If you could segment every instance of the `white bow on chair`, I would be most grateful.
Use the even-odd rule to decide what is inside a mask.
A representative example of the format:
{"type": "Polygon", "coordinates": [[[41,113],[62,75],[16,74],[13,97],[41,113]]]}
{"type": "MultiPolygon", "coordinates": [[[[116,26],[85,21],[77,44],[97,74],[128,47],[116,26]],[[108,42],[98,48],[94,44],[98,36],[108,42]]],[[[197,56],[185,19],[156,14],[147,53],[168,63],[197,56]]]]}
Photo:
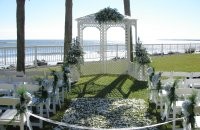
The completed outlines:
{"type": "Polygon", "coordinates": [[[151,91],[150,100],[152,100],[155,104],[156,102],[156,106],[157,108],[158,100],[158,90],[157,86],[160,80],[161,76],[161,72],[157,74],[152,76],[151,88],[152,86],[151,91]]]}
{"type": "Polygon", "coordinates": [[[171,104],[168,95],[169,97],[170,91],[170,90],[172,86],[172,85],[168,83],[164,85],[164,90],[165,94],[161,96],[163,96],[163,101],[165,105],[164,113],[162,114],[162,118],[160,119],[164,120],[166,117],[166,120],[168,120],[169,114],[171,108],[171,104]]]}

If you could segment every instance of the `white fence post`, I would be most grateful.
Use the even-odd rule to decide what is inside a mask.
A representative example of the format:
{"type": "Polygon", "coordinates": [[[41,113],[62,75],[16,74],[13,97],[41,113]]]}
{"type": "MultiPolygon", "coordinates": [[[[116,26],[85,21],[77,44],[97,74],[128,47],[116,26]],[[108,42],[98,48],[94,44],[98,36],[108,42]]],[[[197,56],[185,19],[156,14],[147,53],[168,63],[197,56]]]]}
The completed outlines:
{"type": "Polygon", "coordinates": [[[165,54],[164,53],[163,48],[163,44],[161,44],[161,55],[165,54]]]}
{"type": "Polygon", "coordinates": [[[61,49],[61,59],[60,57],[61,61],[64,61],[63,57],[64,58],[63,54],[64,55],[62,47],[62,45],[60,49],[61,49]]]}
{"type": "Polygon", "coordinates": [[[4,48],[4,64],[5,66],[7,62],[6,57],[6,48],[4,48]]]}
{"type": "Polygon", "coordinates": [[[118,43],[116,46],[116,58],[118,58],[118,52],[119,54],[118,50],[119,52],[118,43]]]}
{"type": "Polygon", "coordinates": [[[35,46],[34,49],[35,53],[34,54],[34,66],[37,66],[37,46],[35,46]]]}

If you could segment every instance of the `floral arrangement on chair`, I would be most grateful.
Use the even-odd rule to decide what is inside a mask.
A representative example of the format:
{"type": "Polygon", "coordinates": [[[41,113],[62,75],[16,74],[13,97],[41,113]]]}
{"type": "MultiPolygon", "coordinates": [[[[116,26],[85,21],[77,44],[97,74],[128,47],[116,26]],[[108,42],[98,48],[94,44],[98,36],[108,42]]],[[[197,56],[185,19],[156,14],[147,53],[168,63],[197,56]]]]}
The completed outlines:
{"type": "Polygon", "coordinates": [[[165,109],[164,113],[162,117],[162,119],[163,121],[165,117],[167,120],[172,104],[172,103],[176,101],[177,100],[177,96],[175,92],[175,90],[178,86],[178,80],[176,80],[172,83],[169,83],[165,84],[164,89],[166,91],[165,100],[166,98],[165,103],[165,109]]]}
{"type": "Polygon", "coordinates": [[[162,88],[161,83],[161,74],[163,73],[159,72],[158,74],[155,74],[155,69],[151,67],[150,66],[147,70],[147,73],[149,77],[148,76],[148,81],[151,89],[159,90],[158,91],[158,93],[161,88],[162,88]]]}
{"type": "Polygon", "coordinates": [[[19,105],[18,103],[16,107],[18,115],[19,114],[24,114],[25,113],[27,109],[27,105],[31,100],[32,98],[30,93],[28,93],[24,87],[19,87],[21,88],[17,89],[17,92],[19,99],[20,97],[20,101],[19,105]]]}
{"type": "Polygon", "coordinates": [[[17,92],[17,96],[19,97],[20,101],[16,106],[17,112],[13,119],[11,120],[10,121],[8,124],[11,123],[15,120],[16,120],[16,117],[20,116],[24,116],[24,114],[27,120],[27,128],[28,126],[29,130],[32,130],[32,128],[30,124],[29,115],[27,113],[28,109],[27,107],[30,102],[32,99],[32,98],[31,94],[27,92],[25,88],[23,86],[19,88],[18,88],[16,92],[17,92]]]}
{"type": "Polygon", "coordinates": [[[188,100],[184,101],[182,105],[182,112],[184,115],[184,124],[183,124],[186,129],[190,128],[188,127],[194,128],[195,124],[195,117],[194,119],[195,114],[194,111],[197,100],[197,93],[195,92],[193,92],[192,95],[191,94],[188,98],[188,100]]]}
{"type": "Polygon", "coordinates": [[[175,80],[172,85],[168,85],[164,88],[167,92],[167,97],[169,102],[169,106],[171,106],[173,102],[177,100],[177,96],[175,92],[175,90],[178,86],[178,80],[175,80]]]}
{"type": "Polygon", "coordinates": [[[69,67],[68,67],[65,65],[62,66],[63,76],[63,87],[67,88],[66,87],[68,86],[69,78],[68,73],[69,75],[70,71],[69,67]]]}
{"type": "Polygon", "coordinates": [[[155,74],[155,69],[153,67],[149,67],[147,70],[147,73],[149,77],[149,81],[152,82],[152,78],[155,74]]]}
{"type": "Polygon", "coordinates": [[[57,87],[58,79],[58,75],[56,71],[55,70],[51,70],[50,76],[51,74],[53,77],[53,85],[52,83],[53,87],[52,93],[55,94],[57,87]]]}
{"type": "Polygon", "coordinates": [[[46,100],[49,96],[48,90],[49,88],[48,89],[49,85],[49,81],[46,79],[41,80],[43,79],[37,80],[39,81],[39,85],[42,87],[38,90],[40,91],[35,92],[34,95],[39,99],[39,103],[40,102],[46,101],[46,100]]]}
{"type": "Polygon", "coordinates": [[[155,72],[154,68],[150,67],[147,69],[148,79],[148,83],[150,92],[150,96],[149,100],[150,100],[156,104],[156,108],[157,108],[158,100],[158,95],[161,88],[162,88],[161,83],[161,72],[160,72],[157,74],[155,74],[155,72]]]}

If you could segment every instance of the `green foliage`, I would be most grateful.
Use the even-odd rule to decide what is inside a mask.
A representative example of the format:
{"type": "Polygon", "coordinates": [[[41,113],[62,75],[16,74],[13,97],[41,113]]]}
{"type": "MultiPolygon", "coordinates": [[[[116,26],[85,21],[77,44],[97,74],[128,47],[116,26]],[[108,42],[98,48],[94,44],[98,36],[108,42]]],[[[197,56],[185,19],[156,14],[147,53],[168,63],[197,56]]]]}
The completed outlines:
{"type": "Polygon", "coordinates": [[[162,87],[161,80],[159,80],[157,85],[156,88],[158,91],[158,93],[160,89],[161,91],[162,87]]]}
{"type": "Polygon", "coordinates": [[[45,86],[40,86],[42,87],[38,90],[40,91],[35,92],[34,96],[35,95],[38,99],[39,97],[39,100],[40,102],[45,101],[48,97],[49,95],[47,91],[44,87],[45,86]]]}
{"type": "Polygon", "coordinates": [[[38,86],[39,84],[41,87],[42,83],[42,78],[40,77],[38,77],[34,80],[38,82],[38,86]]]}
{"type": "Polygon", "coordinates": [[[26,106],[22,105],[23,104],[26,102],[25,96],[24,98],[26,92],[27,92],[25,87],[21,86],[21,87],[17,89],[17,93],[20,99],[20,103],[16,105],[17,113],[17,115],[25,113],[26,109],[26,106]]]}
{"type": "Polygon", "coordinates": [[[17,94],[20,96],[18,97],[22,97],[26,92],[26,88],[22,86],[19,86],[21,87],[17,89],[17,94]]]}
{"type": "Polygon", "coordinates": [[[196,49],[195,48],[191,48],[191,47],[187,49],[185,49],[185,53],[194,53],[196,49]]]}
{"type": "Polygon", "coordinates": [[[190,116],[189,114],[187,121],[188,119],[188,123],[191,123],[191,127],[194,128],[195,124],[195,115],[194,111],[197,100],[197,92],[193,92],[192,95],[191,94],[188,98],[191,103],[189,108],[188,111],[190,114],[190,116]]]}
{"type": "Polygon", "coordinates": [[[153,72],[149,75],[149,79],[152,83],[152,79],[155,74],[155,69],[156,68],[152,67],[153,72]]]}
{"type": "Polygon", "coordinates": [[[65,64],[62,66],[63,76],[63,87],[67,87],[68,85],[69,80],[68,73],[70,73],[69,67],[65,64]]]}
{"type": "Polygon", "coordinates": [[[189,100],[192,104],[192,106],[195,106],[197,101],[197,92],[193,91],[192,96],[191,94],[188,98],[189,100]]]}
{"type": "Polygon", "coordinates": [[[119,22],[123,20],[124,16],[117,11],[117,9],[113,9],[109,7],[105,8],[101,10],[95,14],[95,20],[100,24],[110,22],[119,22]]]}
{"type": "Polygon", "coordinates": [[[168,98],[170,102],[170,107],[171,105],[175,100],[176,102],[177,96],[177,94],[176,96],[175,90],[178,86],[177,87],[178,83],[178,80],[175,80],[172,86],[169,91],[168,98]]]}
{"type": "Polygon", "coordinates": [[[70,51],[69,49],[65,62],[66,60],[65,64],[68,65],[74,65],[81,64],[83,61],[83,51],[78,40],[76,38],[70,48],[70,51]]]}
{"type": "Polygon", "coordinates": [[[142,46],[142,42],[138,39],[138,42],[136,43],[135,52],[136,58],[135,56],[135,61],[142,65],[149,64],[151,61],[150,56],[149,58],[147,51],[145,50],[147,49],[142,46]]]}
{"type": "Polygon", "coordinates": [[[51,73],[50,73],[53,77],[53,88],[52,92],[55,93],[58,81],[58,76],[56,71],[55,70],[51,70],[51,73]]]}

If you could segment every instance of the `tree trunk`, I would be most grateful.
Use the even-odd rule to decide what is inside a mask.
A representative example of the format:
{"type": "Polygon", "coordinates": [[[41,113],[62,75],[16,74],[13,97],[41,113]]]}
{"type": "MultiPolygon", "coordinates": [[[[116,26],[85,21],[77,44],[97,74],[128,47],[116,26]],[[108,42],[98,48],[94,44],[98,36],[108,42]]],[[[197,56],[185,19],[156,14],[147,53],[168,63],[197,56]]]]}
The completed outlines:
{"type": "Polygon", "coordinates": [[[22,70],[25,74],[25,35],[24,37],[25,33],[24,34],[25,30],[24,28],[25,24],[25,0],[16,0],[17,6],[16,16],[17,18],[17,71],[21,72],[22,70]]]}
{"type": "Polygon", "coordinates": [[[65,28],[64,43],[64,61],[66,61],[66,59],[68,52],[69,51],[72,40],[72,0],[66,0],[65,7],[66,12],[65,13],[65,28]]]}
{"type": "Polygon", "coordinates": [[[128,16],[131,16],[130,5],[130,0],[124,0],[124,14],[128,16]]]}
{"type": "MultiPolygon", "coordinates": [[[[124,2],[124,14],[128,16],[131,16],[130,4],[130,0],[123,0],[124,2]]],[[[132,35],[132,28],[131,26],[130,33],[130,53],[129,51],[130,55],[130,61],[133,62],[133,48],[132,35]]]]}

